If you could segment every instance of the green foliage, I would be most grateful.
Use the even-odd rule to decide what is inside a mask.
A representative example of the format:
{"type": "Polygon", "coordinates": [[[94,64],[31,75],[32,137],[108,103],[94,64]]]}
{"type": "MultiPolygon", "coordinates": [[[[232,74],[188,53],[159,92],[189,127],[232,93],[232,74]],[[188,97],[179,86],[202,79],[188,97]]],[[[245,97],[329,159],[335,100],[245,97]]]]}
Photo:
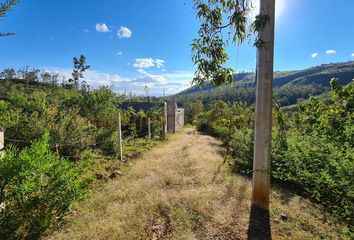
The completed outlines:
{"type": "Polygon", "coordinates": [[[69,79],[69,83],[76,87],[77,88],[79,83],[79,79],[82,78],[83,78],[83,74],[86,70],[90,68],[90,66],[88,65],[86,65],[86,58],[84,55],[80,55],[80,57],[79,59],[75,57],[73,59],[73,66],[74,64],[72,75],[72,79],[69,79]]]}
{"type": "Polygon", "coordinates": [[[193,122],[198,115],[204,111],[204,107],[202,102],[199,99],[195,102],[186,102],[188,103],[184,104],[185,116],[185,122],[188,123],[193,123],[193,122]]]}
{"type": "Polygon", "coordinates": [[[38,237],[44,230],[50,226],[55,219],[61,217],[69,208],[71,202],[75,200],[79,200],[85,197],[89,180],[85,173],[85,161],[80,165],[75,165],[67,160],[59,157],[50,150],[49,138],[49,134],[45,133],[42,139],[34,142],[32,146],[26,148],[21,151],[13,147],[7,150],[5,154],[0,160],[0,200],[1,206],[0,213],[0,235],[2,239],[33,239],[38,237]]]}
{"type": "Polygon", "coordinates": [[[257,36],[255,41],[254,46],[258,48],[262,48],[264,46],[265,42],[261,39],[259,34],[261,30],[265,28],[265,27],[270,21],[270,17],[267,15],[258,15],[257,17],[256,15],[256,20],[253,22],[251,26],[252,30],[256,36],[257,36]]]}
{"type": "MultiPolygon", "coordinates": [[[[40,138],[47,129],[51,135],[51,144],[56,147],[61,156],[67,156],[71,159],[78,160],[82,152],[88,149],[99,150],[104,154],[114,156],[117,148],[116,140],[113,134],[117,126],[118,111],[122,114],[123,137],[136,137],[141,134],[147,132],[147,127],[146,123],[148,114],[151,118],[153,136],[159,136],[162,126],[161,109],[152,109],[146,113],[142,112],[136,113],[134,109],[130,109],[123,111],[118,109],[118,105],[129,98],[125,95],[117,95],[109,87],[102,87],[97,90],[82,91],[75,88],[63,88],[52,84],[51,80],[46,83],[39,82],[42,77],[38,76],[37,80],[29,81],[25,79],[29,72],[38,73],[36,70],[30,70],[26,67],[16,74],[15,79],[7,80],[2,80],[0,86],[0,95],[3,100],[0,100],[0,119],[1,125],[6,131],[6,142],[14,144],[21,148],[30,145],[33,140],[40,138]],[[139,130],[140,118],[143,118],[143,128],[141,132],[139,130]],[[20,75],[21,79],[16,78],[20,75]]],[[[12,71],[6,70],[3,75],[8,76],[12,71]]],[[[52,75],[44,77],[43,82],[47,78],[52,80],[52,75]]]]}
{"type": "Polygon", "coordinates": [[[225,50],[225,46],[227,45],[223,39],[223,30],[228,28],[228,38],[231,38],[234,43],[238,42],[239,43],[243,42],[247,36],[246,31],[247,14],[250,12],[250,6],[245,1],[237,0],[209,0],[205,1],[199,0],[195,0],[195,8],[197,11],[197,17],[201,20],[201,25],[198,32],[199,38],[193,40],[192,49],[194,53],[193,58],[193,62],[197,65],[197,69],[194,80],[195,83],[202,84],[206,82],[210,82],[215,85],[220,85],[226,82],[231,82],[234,75],[232,68],[226,68],[223,66],[228,59],[228,55],[225,50]]]}
{"type": "Polygon", "coordinates": [[[235,171],[248,175],[252,172],[253,152],[253,147],[254,133],[253,129],[249,128],[243,128],[239,129],[235,129],[230,142],[231,153],[234,158],[233,167],[235,171]]]}
{"type": "MultiPolygon", "coordinates": [[[[1,127],[5,129],[6,154],[0,161],[0,239],[37,239],[43,231],[56,223],[69,208],[71,202],[83,198],[88,187],[88,174],[92,176],[92,171],[97,172],[97,168],[105,169],[102,165],[111,166],[114,161],[106,161],[116,159],[118,145],[117,124],[118,112],[122,115],[123,134],[125,154],[137,151],[137,146],[141,147],[148,146],[152,143],[146,139],[131,140],[134,138],[146,136],[147,129],[146,120],[150,115],[152,126],[152,138],[159,137],[162,127],[161,108],[151,109],[147,112],[141,111],[137,112],[132,108],[124,110],[118,108],[119,104],[128,99],[140,101],[147,100],[144,98],[140,99],[132,95],[117,95],[109,87],[102,87],[96,90],[91,89],[65,88],[57,85],[57,75],[25,67],[19,70],[7,69],[0,73],[0,117],[1,127]],[[143,124],[141,131],[139,125],[142,119],[143,124]],[[93,158],[101,160],[92,163],[93,158]]],[[[157,99],[150,97],[150,101],[157,99]]]]}
{"type": "Polygon", "coordinates": [[[317,202],[323,204],[327,209],[349,221],[354,216],[353,205],[354,189],[352,185],[352,181],[354,177],[354,156],[351,149],[346,148],[342,148],[324,136],[314,134],[304,135],[296,131],[290,131],[287,136],[286,148],[281,149],[281,147],[277,145],[273,147],[273,177],[279,180],[295,184],[299,188],[304,190],[307,195],[317,202]]]}
{"type": "MultiPolygon", "coordinates": [[[[5,17],[6,13],[8,13],[14,5],[15,5],[20,1],[18,0],[6,0],[4,3],[0,3],[0,17],[5,17]]],[[[14,35],[14,33],[8,32],[0,32],[0,37],[6,37],[4,36],[14,35]]]]}
{"type": "MultiPolygon", "coordinates": [[[[353,152],[354,144],[354,86],[353,82],[342,88],[336,79],[332,79],[331,84],[332,89],[330,102],[313,97],[299,105],[298,110],[294,112],[287,112],[276,104],[273,109],[272,152],[272,179],[277,182],[283,183],[318,203],[322,204],[325,209],[348,223],[354,218],[354,187],[352,183],[354,176],[354,156],[353,152]]],[[[231,162],[235,171],[248,174],[252,174],[253,150],[253,134],[254,108],[240,103],[228,104],[218,101],[208,107],[205,112],[199,113],[196,122],[198,129],[203,130],[218,136],[228,145],[233,158],[231,162]],[[231,133],[227,131],[230,122],[228,115],[231,111],[233,115],[233,128],[231,133]]]]}
{"type": "Polygon", "coordinates": [[[270,16],[266,15],[258,15],[248,28],[248,23],[250,13],[253,7],[251,1],[239,0],[194,0],[197,16],[201,22],[198,34],[198,38],[193,40],[192,48],[193,56],[193,62],[196,64],[197,68],[193,82],[198,84],[202,84],[209,82],[215,85],[220,85],[232,82],[234,75],[233,69],[224,66],[228,59],[228,55],[225,49],[230,43],[237,44],[244,42],[248,38],[252,38],[248,32],[254,33],[255,37],[254,47],[263,48],[264,42],[260,37],[260,33],[270,21],[270,16]],[[227,35],[226,39],[223,35],[227,35]]]}

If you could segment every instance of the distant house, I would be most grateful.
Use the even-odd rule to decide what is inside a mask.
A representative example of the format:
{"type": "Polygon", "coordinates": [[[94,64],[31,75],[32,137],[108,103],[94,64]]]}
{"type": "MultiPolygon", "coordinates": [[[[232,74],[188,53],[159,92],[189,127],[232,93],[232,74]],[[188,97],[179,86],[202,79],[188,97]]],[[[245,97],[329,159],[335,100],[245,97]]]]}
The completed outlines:
{"type": "Polygon", "coordinates": [[[167,119],[166,123],[167,125],[167,129],[166,130],[170,132],[175,132],[179,130],[184,127],[184,109],[180,108],[177,107],[177,103],[176,100],[171,100],[171,101],[167,103],[161,102],[157,103],[149,102],[124,102],[119,105],[119,108],[126,110],[130,108],[130,107],[137,111],[137,112],[141,110],[145,112],[148,111],[153,108],[160,107],[164,109],[166,104],[166,114],[167,119]]]}
{"type": "Polygon", "coordinates": [[[162,108],[164,107],[164,103],[162,102],[123,102],[117,106],[121,109],[127,110],[131,107],[132,108],[137,112],[141,110],[142,111],[146,112],[153,108],[162,108]]]}

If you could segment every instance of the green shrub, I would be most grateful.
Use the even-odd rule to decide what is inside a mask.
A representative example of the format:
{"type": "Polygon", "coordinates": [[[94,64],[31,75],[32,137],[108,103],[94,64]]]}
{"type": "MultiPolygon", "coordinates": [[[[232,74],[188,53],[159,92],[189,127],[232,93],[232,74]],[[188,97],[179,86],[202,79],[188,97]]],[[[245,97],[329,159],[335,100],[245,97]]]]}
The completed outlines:
{"type": "MultiPolygon", "coordinates": [[[[272,147],[272,168],[271,175],[273,181],[287,184],[287,187],[309,197],[314,201],[321,204],[327,210],[339,218],[352,224],[354,217],[354,155],[353,151],[354,145],[354,82],[344,87],[340,86],[335,78],[331,80],[331,99],[323,100],[313,97],[303,103],[299,104],[299,109],[295,112],[286,112],[275,104],[273,112],[272,147]]],[[[253,123],[254,115],[252,106],[247,106],[237,103],[228,106],[220,102],[215,102],[206,112],[199,114],[196,123],[198,129],[212,134],[222,138],[224,142],[229,144],[229,150],[233,157],[233,169],[237,172],[245,173],[249,175],[252,173],[253,149],[253,123]],[[233,133],[230,140],[228,133],[228,122],[227,113],[235,112],[233,133]],[[218,118],[212,118],[215,114],[218,118]]]]}
{"type": "Polygon", "coordinates": [[[71,202],[85,197],[90,179],[85,173],[86,166],[75,164],[59,157],[50,150],[49,139],[49,135],[47,132],[41,140],[35,141],[32,146],[26,148],[21,151],[13,147],[7,150],[5,154],[0,160],[0,201],[1,205],[0,214],[0,239],[29,239],[38,238],[41,232],[53,224],[53,221],[61,217],[69,208],[71,202]]]}
{"type": "Polygon", "coordinates": [[[341,149],[332,142],[325,138],[314,134],[310,135],[304,135],[298,132],[289,132],[287,140],[288,149],[281,154],[272,156],[272,161],[273,169],[272,174],[275,179],[296,184],[307,195],[317,202],[323,204],[329,210],[337,215],[349,221],[354,215],[354,188],[353,184],[354,174],[354,155],[351,149],[341,149]]]}
{"type": "Polygon", "coordinates": [[[251,174],[252,169],[253,155],[253,140],[254,142],[253,130],[249,128],[244,128],[240,129],[234,129],[234,133],[232,134],[231,139],[229,144],[230,148],[230,152],[234,157],[233,168],[235,171],[243,173],[248,175],[251,174]]]}
{"type": "Polygon", "coordinates": [[[105,154],[113,155],[117,155],[118,147],[118,131],[104,129],[100,129],[96,139],[97,147],[99,149],[105,154]]]}

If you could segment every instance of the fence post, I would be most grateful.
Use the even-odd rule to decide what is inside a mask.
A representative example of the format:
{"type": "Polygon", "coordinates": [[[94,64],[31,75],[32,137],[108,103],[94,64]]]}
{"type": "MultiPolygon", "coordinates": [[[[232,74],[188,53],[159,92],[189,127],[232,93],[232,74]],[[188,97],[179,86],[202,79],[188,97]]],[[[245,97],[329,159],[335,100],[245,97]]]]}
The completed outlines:
{"type": "Polygon", "coordinates": [[[4,149],[4,130],[1,126],[0,128],[0,151],[1,153],[4,149]]]}
{"type": "Polygon", "coordinates": [[[148,139],[151,140],[151,120],[149,116],[148,119],[148,139]]]}
{"type": "Polygon", "coordinates": [[[119,111],[118,116],[118,159],[122,160],[122,138],[121,123],[121,116],[119,111]]]}
{"type": "Polygon", "coordinates": [[[140,115],[139,124],[139,131],[141,135],[142,129],[143,125],[142,127],[143,120],[143,117],[144,116],[140,115]]]}
{"type": "Polygon", "coordinates": [[[167,104],[168,103],[164,102],[164,108],[163,119],[162,134],[162,139],[165,139],[166,138],[167,128],[167,104]]]}

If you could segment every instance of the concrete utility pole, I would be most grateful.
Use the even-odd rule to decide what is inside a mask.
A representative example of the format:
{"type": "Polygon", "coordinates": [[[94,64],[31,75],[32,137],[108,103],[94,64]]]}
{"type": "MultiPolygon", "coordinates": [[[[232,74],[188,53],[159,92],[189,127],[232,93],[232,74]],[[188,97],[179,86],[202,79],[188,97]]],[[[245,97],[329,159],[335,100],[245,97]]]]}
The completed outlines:
{"type": "Polygon", "coordinates": [[[269,21],[260,33],[260,39],[264,41],[265,45],[258,49],[257,54],[257,75],[256,98],[255,123],[254,144],[253,175],[252,206],[267,210],[269,209],[270,176],[271,148],[272,111],[272,92],[273,72],[274,50],[274,33],[275,11],[275,0],[260,0],[260,16],[265,15],[269,17],[269,21]]]}

